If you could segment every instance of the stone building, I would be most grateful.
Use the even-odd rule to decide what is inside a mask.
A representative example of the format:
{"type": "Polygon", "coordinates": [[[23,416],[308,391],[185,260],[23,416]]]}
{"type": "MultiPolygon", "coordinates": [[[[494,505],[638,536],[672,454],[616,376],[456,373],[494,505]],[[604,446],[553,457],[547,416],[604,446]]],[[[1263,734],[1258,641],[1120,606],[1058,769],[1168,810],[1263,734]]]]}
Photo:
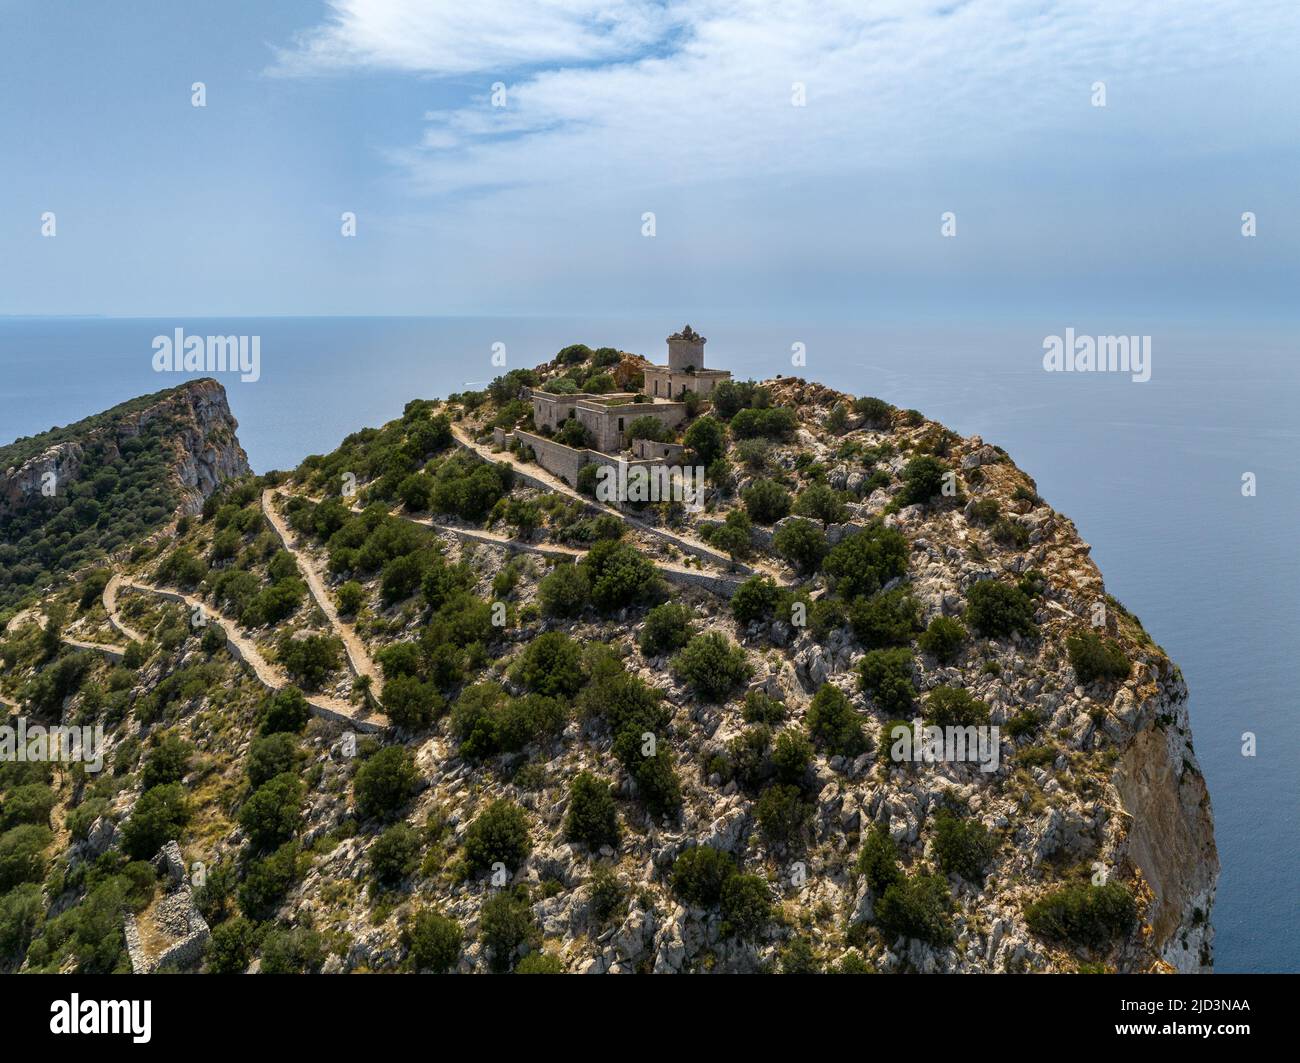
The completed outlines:
{"type": "Polygon", "coordinates": [[[718,383],[731,378],[730,371],[705,369],[704,348],[707,341],[687,324],[682,330],[668,337],[668,364],[649,367],[645,373],[644,394],[653,398],[678,399],[688,391],[706,398],[718,383]]]}

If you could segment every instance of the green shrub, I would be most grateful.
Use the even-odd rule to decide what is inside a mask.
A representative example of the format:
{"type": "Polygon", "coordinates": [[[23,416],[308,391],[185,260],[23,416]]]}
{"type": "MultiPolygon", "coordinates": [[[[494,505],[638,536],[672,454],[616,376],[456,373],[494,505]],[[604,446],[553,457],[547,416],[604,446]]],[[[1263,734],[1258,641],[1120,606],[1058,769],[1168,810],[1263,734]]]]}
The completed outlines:
{"type": "Polygon", "coordinates": [[[881,897],[888,887],[902,880],[903,874],[900,866],[897,846],[887,829],[882,824],[874,824],[864,840],[855,867],[856,873],[864,879],[876,897],[881,897]]]}
{"type": "Polygon", "coordinates": [[[699,462],[705,466],[711,465],[725,450],[725,439],[722,425],[712,416],[703,416],[695,420],[688,428],[683,437],[683,443],[695,455],[699,462]]]}
{"type": "Polygon", "coordinates": [[[743,648],[732,643],[721,633],[713,631],[693,637],[673,660],[672,665],[674,672],[688,683],[699,696],[714,702],[722,701],[737,687],[750,678],[752,671],[743,648]]]}
{"type": "Polygon", "coordinates": [[[543,615],[565,618],[576,618],[591,601],[591,588],[588,569],[580,565],[562,563],[557,565],[540,582],[538,589],[538,600],[543,615]]]}
{"type": "Polygon", "coordinates": [[[261,734],[266,735],[277,733],[300,733],[305,727],[310,716],[310,708],[302,692],[295,686],[286,686],[264,700],[261,705],[259,730],[261,734]]]}
{"type": "Polygon", "coordinates": [[[569,792],[569,805],[564,824],[565,840],[584,844],[594,851],[606,845],[617,849],[619,842],[619,827],[615,802],[609,784],[589,773],[583,771],[572,780],[569,792]]]}
{"type": "Polygon", "coordinates": [[[787,729],[780,733],[773,744],[771,756],[771,762],[778,782],[801,787],[812,761],[812,745],[806,735],[799,729],[787,729]]]}
{"type": "Polygon", "coordinates": [[[297,878],[299,850],[296,842],[289,841],[268,856],[250,861],[238,893],[238,902],[241,910],[248,918],[260,921],[269,918],[282,902],[284,897],[297,878]]]}
{"type": "Polygon", "coordinates": [[[996,841],[978,821],[960,818],[945,809],[936,816],[933,855],[940,869],[946,874],[957,874],[975,885],[981,884],[996,847],[996,841]]]}
{"type": "Polygon", "coordinates": [[[922,455],[913,458],[906,464],[901,474],[903,488],[896,497],[900,506],[926,503],[941,493],[948,468],[939,460],[929,455],[922,455]]]}
{"type": "Polygon", "coordinates": [[[961,623],[954,619],[942,616],[936,616],[919,637],[918,642],[922,651],[932,654],[940,664],[948,665],[953,663],[959,655],[961,646],[967,636],[967,632],[961,623]]]}
{"type": "Polygon", "coordinates": [[[792,502],[789,492],[779,484],[774,481],[766,479],[757,479],[741,492],[741,497],[750,518],[758,524],[771,525],[789,514],[792,502]]]}
{"type": "Polygon", "coordinates": [[[823,567],[828,576],[832,578],[837,594],[845,599],[874,594],[886,583],[906,574],[909,550],[906,538],[895,529],[887,528],[879,522],[874,522],[863,531],[847,536],[828,552],[823,567]]]}
{"type": "Polygon", "coordinates": [[[50,828],[36,824],[24,824],[12,828],[0,835],[0,895],[27,882],[39,882],[44,876],[46,865],[44,851],[54,838],[50,828]]]}
{"type": "Polygon", "coordinates": [[[769,618],[780,600],[780,589],[770,576],[756,574],[747,579],[737,587],[731,600],[731,612],[735,619],[742,624],[769,618]]]}
{"type": "Polygon", "coordinates": [[[358,812],[364,818],[391,818],[410,798],[414,792],[418,776],[411,755],[402,746],[387,746],[368,758],[358,768],[353,779],[353,794],[358,812]]]}
{"type": "Polygon", "coordinates": [[[944,946],[952,941],[951,915],[952,901],[947,882],[939,875],[919,874],[909,878],[904,878],[888,886],[875,905],[875,916],[882,933],[890,938],[903,937],[920,940],[935,946],[944,946]]]}
{"type": "Polygon", "coordinates": [[[736,440],[761,436],[773,439],[790,439],[799,423],[795,410],[785,407],[755,408],[751,407],[739,411],[730,419],[730,429],[736,440]]]}
{"type": "Polygon", "coordinates": [[[681,603],[667,602],[650,610],[646,617],[639,644],[644,656],[653,657],[682,648],[693,637],[692,622],[694,615],[690,607],[681,603]]]}
{"type": "Polygon", "coordinates": [[[304,927],[286,928],[275,926],[268,931],[263,940],[261,952],[261,971],[265,974],[296,974],[317,972],[326,958],[324,939],[317,931],[304,927]]]}
{"type": "Polygon", "coordinates": [[[410,730],[426,729],[446,706],[434,686],[410,676],[397,676],[387,681],[384,687],[383,700],[384,712],[395,725],[410,730]]]}
{"type": "Polygon", "coordinates": [[[873,429],[886,429],[891,426],[894,407],[885,401],[878,398],[868,396],[856,399],[853,404],[853,411],[864,417],[864,426],[873,429]]]}
{"type": "Polygon", "coordinates": [[[286,773],[277,776],[260,787],[248,798],[240,812],[239,823],[245,834],[253,845],[261,849],[274,848],[294,837],[301,820],[301,807],[304,791],[303,783],[294,775],[286,773]]]}
{"type": "Polygon", "coordinates": [[[177,838],[189,820],[190,813],[185,791],[179,783],[172,783],[145,791],[138,800],[122,831],[122,850],[134,860],[150,860],[166,842],[177,838]]]}
{"type": "Polygon", "coordinates": [[[51,813],[56,803],[55,793],[45,783],[29,783],[15,787],[4,794],[3,803],[0,807],[0,834],[22,824],[33,824],[44,827],[49,827],[51,813]]]}
{"type": "Polygon", "coordinates": [[[530,642],[510,671],[511,678],[533,692],[549,696],[573,697],[583,685],[584,677],[581,648],[577,642],[562,632],[547,632],[530,642]]]}
{"type": "Polygon", "coordinates": [[[276,733],[271,735],[255,737],[250,745],[245,764],[245,772],[252,787],[258,787],[279,775],[296,770],[301,756],[296,740],[288,733],[276,733]]]}
{"type": "Polygon", "coordinates": [[[417,970],[427,970],[437,973],[445,973],[458,965],[463,947],[464,934],[461,926],[458,922],[435,911],[426,909],[417,913],[404,930],[402,940],[408,951],[411,966],[417,970]]]}
{"type": "Polygon", "coordinates": [[[724,932],[742,939],[755,939],[772,920],[772,907],[768,882],[760,876],[747,874],[734,874],[725,880],[722,886],[720,899],[721,911],[724,922],[724,932]]]}
{"type": "Polygon", "coordinates": [[[744,722],[772,725],[782,722],[787,717],[787,710],[784,703],[760,690],[749,690],[746,695],[742,711],[744,722]]]}
{"type": "Polygon", "coordinates": [[[762,834],[769,844],[776,847],[792,847],[798,845],[812,816],[812,808],[805,800],[799,787],[783,783],[776,783],[766,789],[760,796],[754,806],[755,819],[762,834]]]}
{"type": "Polygon", "coordinates": [[[861,690],[872,697],[880,710],[895,715],[901,715],[910,709],[914,701],[915,689],[911,651],[906,646],[893,649],[883,649],[871,650],[864,655],[859,666],[861,690]]]}
{"type": "Polygon", "coordinates": [[[629,544],[604,538],[593,545],[581,562],[588,575],[592,600],[597,607],[607,610],[617,609],[642,600],[656,589],[658,578],[653,563],[629,544]]]}
{"type": "Polygon", "coordinates": [[[605,925],[626,909],[626,890],[616,874],[607,865],[600,865],[593,873],[591,880],[591,912],[597,925],[605,925]]]}
{"type": "Polygon", "coordinates": [[[979,635],[994,638],[1006,637],[1015,632],[1032,637],[1038,632],[1034,622],[1034,608],[1031,599],[1017,588],[990,579],[977,582],[968,590],[966,620],[979,635]]]}
{"type": "Polygon", "coordinates": [[[1137,921],[1137,909],[1132,893],[1118,881],[1099,886],[1090,884],[1075,884],[1058,888],[1025,907],[1026,922],[1031,932],[1050,940],[1095,948],[1102,948],[1115,939],[1126,937],[1133,931],[1137,921]]]}
{"type": "Polygon", "coordinates": [[[827,555],[829,549],[825,535],[812,521],[803,518],[790,521],[777,530],[773,538],[773,548],[777,555],[789,562],[798,570],[805,573],[815,571],[827,555]]]}
{"type": "Polygon", "coordinates": [[[1087,685],[1096,680],[1122,680],[1127,678],[1131,670],[1131,665],[1121,646],[1114,640],[1104,639],[1091,630],[1067,637],[1066,646],[1070,662],[1080,684],[1087,685]]]}
{"type": "Polygon", "coordinates": [[[254,926],[244,918],[236,916],[220,924],[212,929],[207,951],[207,963],[209,972],[217,974],[242,974],[251,962],[256,935],[254,926]]]}
{"type": "Polygon", "coordinates": [[[479,935],[490,954],[493,968],[499,972],[509,970],[514,952],[521,946],[540,937],[540,930],[536,924],[526,896],[522,891],[516,892],[503,890],[494,894],[483,903],[479,923],[479,935]]]}
{"type": "Polygon", "coordinates": [[[421,844],[418,832],[405,823],[397,823],[387,828],[373,843],[368,853],[371,878],[380,888],[393,889],[418,869],[421,844]]]}
{"type": "Polygon", "coordinates": [[[361,584],[350,579],[337,588],[335,596],[339,613],[344,616],[354,616],[358,613],[365,601],[365,589],[361,584]]]}
{"type": "Polygon", "coordinates": [[[829,754],[854,757],[866,751],[869,745],[861,720],[847,697],[837,688],[829,684],[824,684],[813,698],[806,715],[807,726],[813,743],[829,754]]]}
{"type": "Polygon", "coordinates": [[[499,862],[512,872],[520,866],[531,850],[527,821],[524,811],[517,805],[507,800],[495,800],[475,818],[466,830],[464,842],[466,862],[471,872],[476,873],[491,869],[494,864],[499,862]]]}
{"type": "Polygon", "coordinates": [[[317,634],[296,637],[291,633],[287,633],[279,642],[278,652],[279,660],[291,678],[310,689],[318,689],[329,675],[340,667],[343,650],[342,642],[337,636],[317,634]]]}
{"type": "Polygon", "coordinates": [[[780,970],[782,974],[793,975],[805,975],[821,973],[821,969],[810,943],[804,937],[793,937],[782,949],[780,955],[780,970]]]}
{"type": "Polygon", "coordinates": [[[712,907],[720,902],[724,883],[736,873],[735,860],[727,853],[707,845],[698,845],[683,852],[675,860],[672,873],[672,888],[675,894],[688,905],[699,908],[712,907]]]}
{"type": "Polygon", "coordinates": [[[186,773],[193,750],[191,746],[175,736],[169,735],[158,740],[149,750],[145,756],[140,778],[142,789],[147,790],[157,786],[180,781],[186,773]]]}
{"type": "Polygon", "coordinates": [[[796,499],[792,512],[798,516],[810,518],[821,521],[823,525],[843,523],[847,518],[848,513],[842,496],[824,483],[814,483],[803,490],[796,499]]]}
{"type": "Polygon", "coordinates": [[[920,627],[920,605],[908,591],[901,587],[890,591],[880,592],[869,598],[858,598],[850,606],[850,619],[856,637],[866,648],[878,648],[907,645],[920,627]]]}
{"type": "Polygon", "coordinates": [[[983,498],[971,503],[969,510],[968,519],[971,523],[982,525],[991,525],[999,519],[1000,509],[998,502],[991,498],[983,498]]]}
{"type": "Polygon", "coordinates": [[[966,689],[942,685],[932,689],[926,698],[925,717],[927,723],[942,727],[953,726],[963,727],[988,723],[989,709],[986,703],[974,698],[966,689]]]}
{"type": "Polygon", "coordinates": [[[556,975],[565,973],[565,968],[562,960],[551,952],[535,951],[527,954],[517,963],[514,974],[533,974],[556,975]]]}

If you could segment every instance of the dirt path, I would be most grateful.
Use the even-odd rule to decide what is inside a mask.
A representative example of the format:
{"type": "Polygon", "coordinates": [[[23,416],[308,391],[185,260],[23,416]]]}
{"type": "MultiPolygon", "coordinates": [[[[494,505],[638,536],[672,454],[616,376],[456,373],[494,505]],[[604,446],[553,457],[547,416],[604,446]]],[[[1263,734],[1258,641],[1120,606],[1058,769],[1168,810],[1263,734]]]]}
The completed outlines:
{"type": "MultiPolygon", "coordinates": [[[[286,676],[263,656],[253,640],[200,600],[184,593],[123,578],[120,586],[183,604],[192,612],[197,609],[207,622],[217,626],[226,637],[227,647],[235,658],[248,666],[260,684],[273,693],[290,684],[286,676]]],[[[354,727],[358,730],[372,732],[383,730],[389,726],[389,721],[381,714],[367,712],[363,707],[338,699],[306,694],[307,701],[314,715],[354,727]]]]}
{"type": "Polygon", "coordinates": [[[342,620],[320,573],[310,556],[298,546],[290,529],[275,507],[275,499],[282,491],[267,488],[262,495],[262,509],[284,547],[293,555],[316,602],[342,640],[350,667],[355,676],[370,676],[374,696],[378,701],[382,696],[382,677],[363,642],[352,625],[342,620]]]}
{"type": "Polygon", "coordinates": [[[698,539],[652,525],[615,507],[583,495],[564,481],[538,465],[521,462],[507,450],[496,454],[488,446],[475,442],[458,425],[452,425],[452,433],[456,443],[485,461],[498,464],[503,463],[522,476],[588,506],[617,517],[631,527],[661,539],[684,551],[709,559],[726,569],[751,574],[756,570],[771,576],[780,584],[786,582],[778,569],[763,560],[751,566],[733,561],[729,555],[712,547],[698,539]]]}
{"type": "Polygon", "coordinates": [[[120,573],[114,572],[104,589],[102,599],[109,623],[117,631],[131,642],[145,642],[144,636],[130,627],[121,620],[117,612],[117,594],[121,581],[120,573]]]}

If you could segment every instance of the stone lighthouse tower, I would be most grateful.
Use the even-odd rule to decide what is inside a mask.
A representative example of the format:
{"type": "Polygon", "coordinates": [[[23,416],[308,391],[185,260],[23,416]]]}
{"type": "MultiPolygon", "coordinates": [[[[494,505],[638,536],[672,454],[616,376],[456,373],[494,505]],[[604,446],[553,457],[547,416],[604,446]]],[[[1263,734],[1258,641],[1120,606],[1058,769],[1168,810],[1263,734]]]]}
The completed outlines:
{"type": "Polygon", "coordinates": [[[688,323],[681,331],[672,335],[667,338],[668,350],[668,368],[673,371],[700,370],[704,368],[704,346],[707,340],[695,332],[688,323]]]}

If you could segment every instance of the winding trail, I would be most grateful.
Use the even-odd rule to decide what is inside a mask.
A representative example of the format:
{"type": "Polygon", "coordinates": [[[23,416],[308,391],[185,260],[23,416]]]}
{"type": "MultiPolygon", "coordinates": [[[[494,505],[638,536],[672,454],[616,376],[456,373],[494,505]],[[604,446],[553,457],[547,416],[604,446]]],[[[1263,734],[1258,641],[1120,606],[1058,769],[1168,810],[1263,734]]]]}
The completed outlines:
{"type": "Polygon", "coordinates": [[[103,603],[110,625],[130,642],[145,642],[144,636],[127,625],[120,618],[117,611],[117,593],[121,583],[121,576],[119,572],[114,572],[105,586],[102,597],[103,603]]]}
{"type": "MultiPolygon", "coordinates": [[[[248,666],[260,684],[271,692],[276,692],[289,685],[287,677],[275,666],[266,660],[251,638],[237,629],[232,622],[223,617],[197,598],[180,592],[124,578],[119,581],[118,586],[183,604],[193,612],[197,610],[206,622],[217,626],[225,635],[227,648],[235,659],[248,666]]],[[[381,714],[367,712],[364,708],[339,699],[304,694],[314,716],[349,725],[360,731],[377,732],[389,727],[389,720],[381,714]]]]}
{"type": "Polygon", "coordinates": [[[751,565],[732,560],[730,555],[716,549],[696,538],[658,527],[615,507],[584,495],[558,477],[538,465],[521,462],[510,451],[494,452],[486,445],[475,442],[460,426],[453,424],[450,429],[457,444],[486,462],[506,465],[523,479],[543,488],[562,494],[587,506],[618,518],[630,527],[661,539],[679,549],[714,562],[725,569],[750,575],[757,571],[770,576],[779,584],[787,583],[780,571],[765,561],[758,561],[751,565]]]}
{"type": "Polygon", "coordinates": [[[312,559],[298,546],[291,530],[275,507],[276,496],[284,494],[283,490],[267,488],[263,493],[261,501],[263,511],[285,549],[294,557],[314,599],[342,640],[349,665],[355,676],[370,676],[373,694],[377,700],[381,700],[383,684],[382,677],[366,647],[353,626],[341,618],[318,569],[312,559]]]}

